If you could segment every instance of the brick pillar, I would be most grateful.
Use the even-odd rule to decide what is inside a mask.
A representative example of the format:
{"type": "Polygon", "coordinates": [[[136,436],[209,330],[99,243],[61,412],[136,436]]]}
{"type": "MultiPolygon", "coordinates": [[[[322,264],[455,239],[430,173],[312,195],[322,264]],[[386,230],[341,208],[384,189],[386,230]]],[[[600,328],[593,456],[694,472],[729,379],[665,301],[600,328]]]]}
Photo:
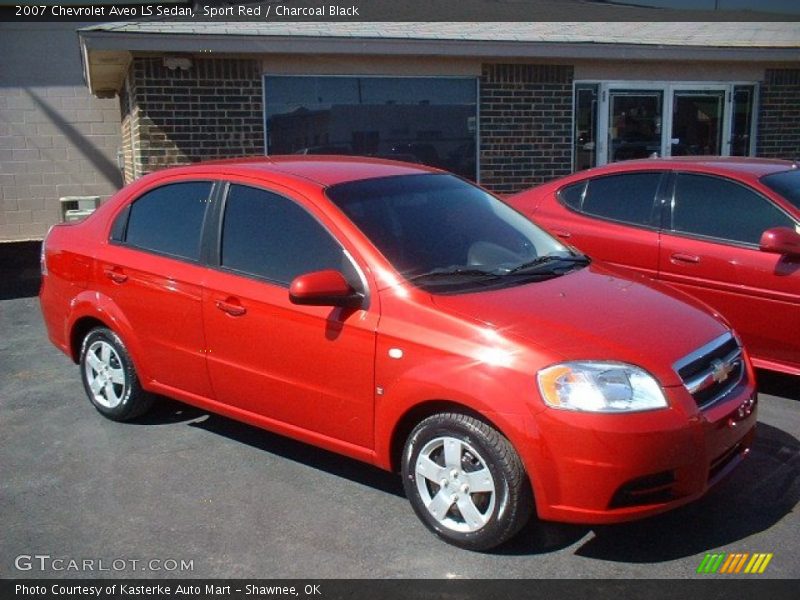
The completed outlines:
{"type": "Polygon", "coordinates": [[[767,69],[761,86],[757,146],[757,156],[773,158],[800,159],[800,69],[767,69]]]}
{"type": "Polygon", "coordinates": [[[512,193],[571,172],[573,101],[572,97],[573,67],[561,65],[506,64],[484,64],[480,85],[480,160],[481,184],[498,193],[512,193]]]}
{"type": "Polygon", "coordinates": [[[164,167],[206,160],[264,154],[264,126],[262,106],[262,75],[259,61],[251,59],[190,59],[191,66],[186,70],[166,68],[162,57],[133,59],[121,100],[123,119],[122,127],[126,182],[164,167]]]}

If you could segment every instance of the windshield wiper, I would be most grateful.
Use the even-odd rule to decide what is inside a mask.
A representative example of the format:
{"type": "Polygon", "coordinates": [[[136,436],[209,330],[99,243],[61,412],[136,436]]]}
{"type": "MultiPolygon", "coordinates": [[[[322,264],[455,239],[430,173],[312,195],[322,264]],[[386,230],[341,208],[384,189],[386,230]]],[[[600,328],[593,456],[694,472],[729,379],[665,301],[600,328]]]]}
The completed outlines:
{"type": "Polygon", "coordinates": [[[505,275],[522,274],[547,273],[557,272],[563,269],[567,270],[577,265],[584,265],[590,262],[589,257],[581,254],[560,255],[548,254],[523,263],[514,267],[505,273],[505,275]]]}
{"type": "Polygon", "coordinates": [[[423,279],[448,279],[475,278],[482,279],[484,278],[497,279],[502,277],[502,275],[488,271],[474,268],[462,267],[447,267],[445,268],[438,268],[428,272],[409,277],[407,281],[415,281],[423,279]]]}

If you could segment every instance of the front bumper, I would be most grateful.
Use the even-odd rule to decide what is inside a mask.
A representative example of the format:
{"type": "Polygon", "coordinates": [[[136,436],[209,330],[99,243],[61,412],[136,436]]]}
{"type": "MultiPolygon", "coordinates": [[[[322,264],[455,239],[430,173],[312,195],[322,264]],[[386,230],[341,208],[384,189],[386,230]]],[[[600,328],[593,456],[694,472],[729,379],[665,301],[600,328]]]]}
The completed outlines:
{"type": "Polygon", "coordinates": [[[734,469],[749,452],[753,444],[757,414],[757,400],[752,371],[748,365],[748,376],[722,400],[702,411],[683,387],[666,388],[670,408],[631,414],[594,414],[549,409],[537,414],[531,425],[532,476],[538,516],[546,520],[593,524],[624,522],[664,512],[697,499],[734,469]]]}

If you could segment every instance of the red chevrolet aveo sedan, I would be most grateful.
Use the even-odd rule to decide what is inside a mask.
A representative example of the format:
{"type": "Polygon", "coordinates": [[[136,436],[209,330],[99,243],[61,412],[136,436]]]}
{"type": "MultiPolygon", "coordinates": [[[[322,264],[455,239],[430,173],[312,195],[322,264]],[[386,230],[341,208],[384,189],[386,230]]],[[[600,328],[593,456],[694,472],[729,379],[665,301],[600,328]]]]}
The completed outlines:
{"type": "Polygon", "coordinates": [[[760,159],[705,157],[620,162],[568,176],[510,198],[508,202],[559,237],[596,259],[647,275],[694,296],[722,314],[741,336],[755,366],[800,376],[800,170],[793,162],[760,159]]]}
{"type": "Polygon", "coordinates": [[[121,191],[82,223],[55,226],[43,244],[41,305],[51,340],[78,364],[88,397],[100,413],[118,421],[140,416],[158,393],[403,474],[406,493],[422,522],[448,542],[470,549],[488,549],[514,536],[534,511],[540,519],[587,523],[614,523],[652,515],[694,500],[739,464],[752,445],[756,417],[753,367],[735,332],[703,307],[678,293],[630,279],[569,249],[492,195],[452,175],[422,166],[356,158],[276,157],[193,165],[148,175],[121,191]]]}

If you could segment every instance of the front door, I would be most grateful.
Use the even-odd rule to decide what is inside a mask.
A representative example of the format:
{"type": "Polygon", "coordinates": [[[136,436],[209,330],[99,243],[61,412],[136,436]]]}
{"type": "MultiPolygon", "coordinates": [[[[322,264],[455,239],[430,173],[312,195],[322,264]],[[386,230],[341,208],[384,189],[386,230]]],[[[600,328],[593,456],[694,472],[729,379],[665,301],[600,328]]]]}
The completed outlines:
{"type": "Polygon", "coordinates": [[[289,301],[288,287],[294,276],[313,271],[333,268],[343,273],[353,286],[365,289],[363,279],[349,256],[320,222],[295,200],[263,189],[241,185],[231,185],[225,200],[217,269],[208,272],[204,294],[203,311],[209,372],[217,401],[323,437],[368,448],[373,446],[374,353],[378,314],[376,301],[362,309],[346,309],[327,306],[298,306],[289,301]]]}
{"type": "Polygon", "coordinates": [[[696,173],[678,172],[675,176],[671,215],[661,238],[661,253],[658,277],[702,300],[721,313],[739,333],[753,356],[761,361],[777,358],[800,365],[800,336],[789,332],[800,332],[800,307],[797,300],[797,291],[800,286],[800,272],[796,262],[777,255],[761,252],[758,246],[762,231],[779,226],[794,228],[800,227],[793,219],[767,199],[749,188],[725,178],[696,173]]]}

